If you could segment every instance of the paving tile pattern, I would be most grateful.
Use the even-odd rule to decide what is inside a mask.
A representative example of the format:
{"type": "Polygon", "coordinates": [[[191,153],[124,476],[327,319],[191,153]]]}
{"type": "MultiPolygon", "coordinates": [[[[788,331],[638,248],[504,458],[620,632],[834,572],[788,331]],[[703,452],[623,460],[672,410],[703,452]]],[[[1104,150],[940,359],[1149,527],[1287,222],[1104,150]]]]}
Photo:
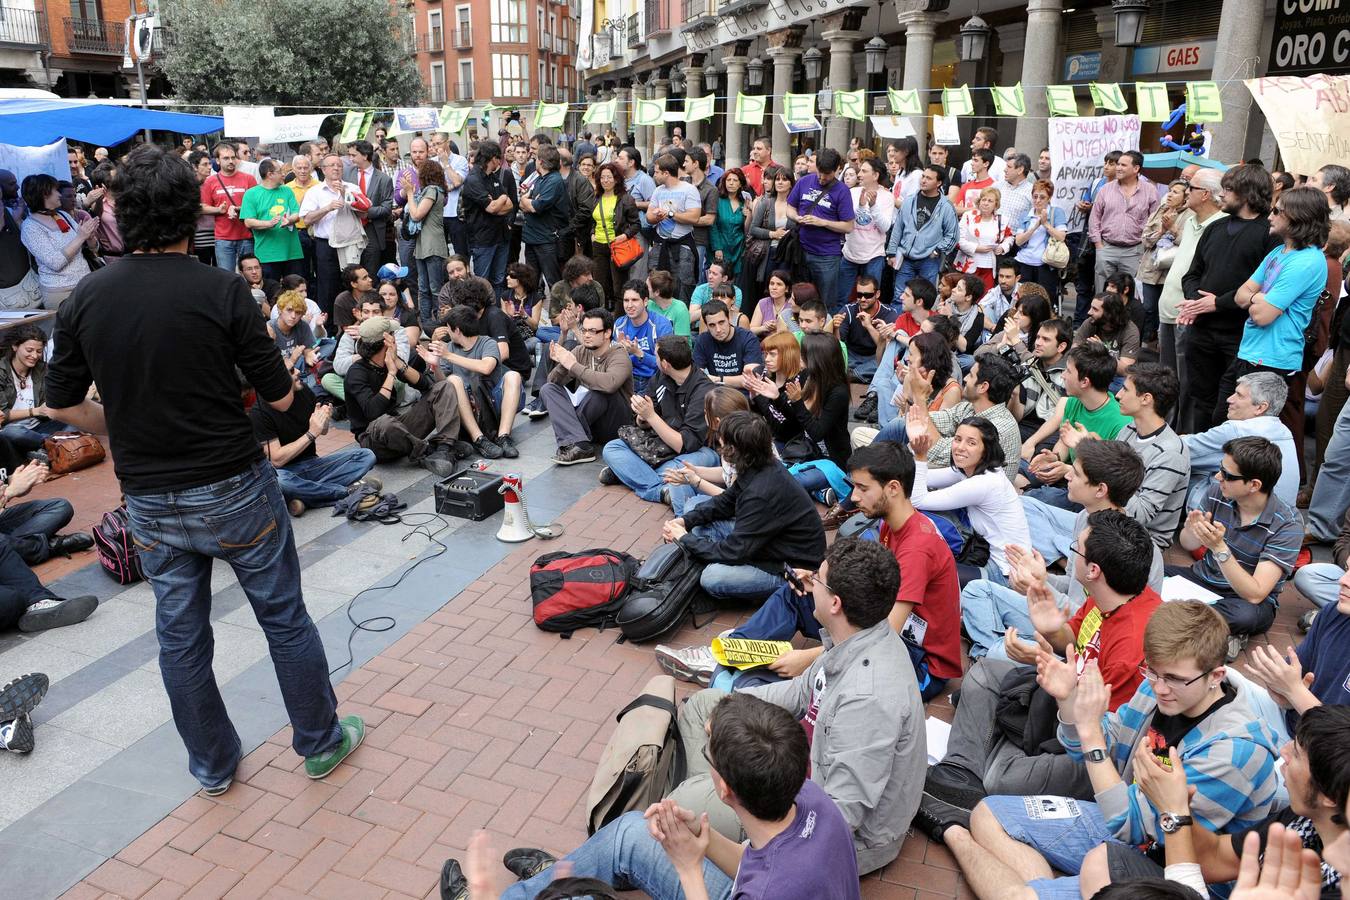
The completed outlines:
{"type": "MultiPolygon", "coordinates": [[[[529,615],[528,566],[537,554],[605,545],[641,556],[657,542],[667,511],[618,488],[595,488],[562,516],[567,534],[556,542],[531,541],[512,552],[337,686],[341,714],[361,714],[369,727],[365,744],[323,783],[307,780],[284,727],[244,759],[232,790],[216,800],[193,796],[101,865],[65,897],[392,898],[437,896],[438,870],[446,857],[461,857],[474,830],[486,828],[499,849],[534,845],[561,854],[584,840],[584,799],[596,761],[613,726],[612,715],[658,670],[649,647],[616,643],[617,632],[581,631],[568,641],[536,629],[529,615]]],[[[914,833],[895,862],[863,879],[863,897],[872,900],[973,896],[947,850],[914,833]]],[[[1281,646],[1296,639],[1295,619],[1308,605],[1290,591],[1269,639],[1281,646]]],[[[744,619],[745,611],[723,611],[699,631],[687,624],[672,642],[700,642],[744,619]]],[[[950,721],[953,709],[944,695],[929,705],[929,713],[950,721]]]]}

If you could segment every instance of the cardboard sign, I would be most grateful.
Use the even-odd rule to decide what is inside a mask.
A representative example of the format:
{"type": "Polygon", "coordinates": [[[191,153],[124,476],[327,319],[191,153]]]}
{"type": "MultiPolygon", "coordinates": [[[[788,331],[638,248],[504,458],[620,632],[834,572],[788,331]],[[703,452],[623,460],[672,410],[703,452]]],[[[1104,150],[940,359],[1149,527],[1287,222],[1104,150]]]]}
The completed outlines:
{"type": "Polygon", "coordinates": [[[1026,104],[1024,92],[1020,82],[1010,87],[992,86],[991,91],[996,114],[1001,117],[1020,117],[1026,114],[1026,104]]]}
{"type": "Polygon", "coordinates": [[[1135,83],[1136,105],[1139,118],[1142,122],[1165,122],[1170,116],[1171,104],[1165,84],[1157,83],[1135,83]]]}
{"type": "Polygon", "coordinates": [[[893,139],[910,136],[917,136],[911,121],[908,117],[896,115],[888,116],[875,115],[870,117],[870,122],[877,135],[884,139],[893,139]]]}
{"type": "Polygon", "coordinates": [[[1344,164],[1350,157],[1350,76],[1315,75],[1307,78],[1287,76],[1249,80],[1245,83],[1265,115],[1278,144],[1285,168],[1294,174],[1311,175],[1327,164],[1344,164]]]}
{"type": "Polygon", "coordinates": [[[615,122],[617,110],[617,101],[613,99],[592,103],[587,109],[583,117],[583,124],[594,124],[607,125],[615,122]]]}
{"type": "Polygon", "coordinates": [[[438,111],[438,124],[439,130],[450,134],[457,134],[463,130],[472,111],[470,107],[454,107],[446,104],[438,111]]]}
{"type": "Polygon", "coordinates": [[[542,128],[558,128],[562,126],[567,112],[567,103],[540,103],[535,113],[535,126],[542,128]]]}
{"type": "Polygon", "coordinates": [[[759,95],[747,95],[738,93],[735,109],[734,121],[738,124],[756,126],[762,125],[766,109],[766,97],[759,95]]]}
{"type": "Polygon", "coordinates": [[[958,121],[955,117],[939,115],[933,115],[933,125],[934,143],[946,146],[956,146],[961,144],[958,121]]]}
{"type": "Polygon", "coordinates": [[[640,99],[635,101],[633,111],[633,125],[639,127],[654,126],[663,123],[666,110],[666,98],[659,99],[640,99]]]}
{"type": "Polygon", "coordinates": [[[1053,118],[1048,121],[1052,171],[1051,180],[1056,189],[1051,203],[1065,212],[1069,232],[1082,230],[1086,215],[1077,209],[1077,203],[1085,198],[1085,193],[1102,173],[1103,156],[1113,150],[1135,150],[1139,149],[1140,118],[1132,115],[1105,115],[1092,117],[1073,117],[1053,118]]]}
{"type": "Polygon", "coordinates": [[[815,115],[817,98],[815,94],[798,94],[789,92],[784,94],[782,98],[782,116],[785,122],[792,124],[804,124],[813,120],[815,115]]]}

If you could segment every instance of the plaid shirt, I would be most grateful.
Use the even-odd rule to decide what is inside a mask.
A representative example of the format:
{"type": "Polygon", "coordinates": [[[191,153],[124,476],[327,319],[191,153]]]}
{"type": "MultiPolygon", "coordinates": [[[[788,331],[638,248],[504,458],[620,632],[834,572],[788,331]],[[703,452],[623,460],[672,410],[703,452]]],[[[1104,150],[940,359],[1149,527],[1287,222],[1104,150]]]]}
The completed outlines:
{"type": "MultiPolygon", "coordinates": [[[[1248,573],[1253,573],[1260,562],[1266,560],[1276,563],[1283,572],[1266,599],[1278,605],[1278,598],[1284,584],[1293,571],[1301,548],[1304,530],[1301,520],[1294,509],[1274,495],[1270,495],[1265,510],[1249,524],[1241,525],[1237,503],[1223,497],[1221,486],[1216,480],[1209,488],[1200,509],[1212,513],[1214,522],[1225,527],[1225,542],[1234,557],[1248,573]]],[[[1194,564],[1192,571],[1219,593],[1231,596],[1235,595],[1212,552],[1207,550],[1203,558],[1194,564]]]]}

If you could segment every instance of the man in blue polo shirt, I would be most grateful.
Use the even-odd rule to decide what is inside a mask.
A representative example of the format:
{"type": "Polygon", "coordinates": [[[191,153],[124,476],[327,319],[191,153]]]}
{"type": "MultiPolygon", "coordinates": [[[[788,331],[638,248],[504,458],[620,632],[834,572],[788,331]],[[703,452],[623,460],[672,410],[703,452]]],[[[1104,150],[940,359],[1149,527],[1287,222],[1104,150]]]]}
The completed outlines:
{"type": "Polygon", "coordinates": [[[853,230],[855,214],[850,191],[835,175],[841,163],[839,153],[831,148],[824,148],[816,156],[816,174],[807,174],[797,181],[788,196],[789,218],[797,222],[799,241],[818,293],[829,302],[838,302],[837,281],[843,236],[853,230]]]}
{"type": "Polygon", "coordinates": [[[646,282],[634,279],[624,285],[622,302],[625,314],[616,321],[614,331],[614,341],[626,349],[631,357],[633,369],[634,391],[639,394],[645,390],[648,382],[659,371],[655,351],[658,338],[673,333],[673,326],[670,320],[664,316],[649,312],[646,282]]]}

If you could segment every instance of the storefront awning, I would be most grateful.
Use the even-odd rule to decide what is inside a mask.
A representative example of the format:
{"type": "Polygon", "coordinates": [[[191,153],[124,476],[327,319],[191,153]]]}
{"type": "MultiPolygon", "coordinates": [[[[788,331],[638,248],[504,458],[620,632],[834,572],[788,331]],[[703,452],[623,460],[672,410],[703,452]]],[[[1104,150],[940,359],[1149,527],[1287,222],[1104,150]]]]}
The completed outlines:
{"type": "Polygon", "coordinates": [[[64,101],[36,99],[0,100],[0,142],[18,146],[44,146],[64,137],[92,144],[110,146],[126,140],[140,130],[148,129],[198,135],[219,131],[223,126],[223,117],[180,113],[101,104],[95,101],[64,101]]]}

